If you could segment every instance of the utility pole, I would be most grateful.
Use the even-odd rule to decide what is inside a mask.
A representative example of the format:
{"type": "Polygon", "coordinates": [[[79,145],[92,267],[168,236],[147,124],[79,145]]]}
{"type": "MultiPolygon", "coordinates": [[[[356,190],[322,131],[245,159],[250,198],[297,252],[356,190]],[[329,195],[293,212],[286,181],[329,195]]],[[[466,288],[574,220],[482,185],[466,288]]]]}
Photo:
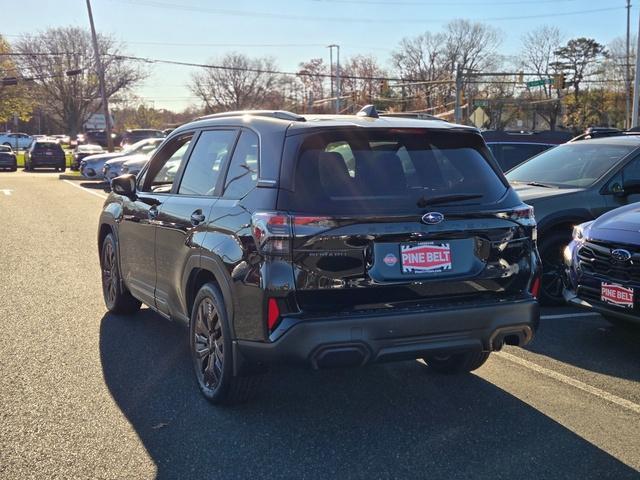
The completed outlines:
{"type": "Polygon", "coordinates": [[[624,124],[625,128],[630,128],[629,122],[631,95],[630,88],[631,90],[630,67],[630,20],[631,4],[631,0],[627,0],[626,5],[627,12],[626,35],[626,40],[625,75],[626,104],[625,115],[625,120],[624,124]]]}
{"type": "Polygon", "coordinates": [[[461,107],[462,91],[462,73],[460,65],[456,65],[455,88],[455,97],[454,118],[454,122],[460,124],[462,121],[462,111],[461,107]]]}
{"type": "Polygon", "coordinates": [[[334,96],[334,88],[333,67],[333,50],[332,46],[328,46],[330,55],[330,97],[333,98],[334,96]]]}
{"type": "Polygon", "coordinates": [[[104,69],[99,49],[95,27],[91,7],[90,0],[86,0],[87,7],[91,30],[94,50],[96,61],[96,65],[100,89],[101,93],[103,113],[105,118],[105,126],[107,141],[107,147],[109,152],[113,152],[113,139],[111,135],[111,122],[106,91],[104,73],[104,69]]]}
{"type": "MultiPolygon", "coordinates": [[[[331,61],[332,64],[332,52],[333,48],[336,48],[336,76],[335,89],[336,93],[335,98],[335,107],[336,113],[340,113],[340,99],[341,95],[340,72],[340,46],[336,44],[331,44],[326,47],[330,49],[331,61]]],[[[331,79],[333,80],[333,75],[331,75],[331,79]]]]}
{"type": "Polygon", "coordinates": [[[638,113],[640,98],[640,13],[639,15],[639,29],[637,37],[636,57],[635,70],[634,88],[633,95],[633,101],[632,116],[631,127],[638,127],[638,113]]]}

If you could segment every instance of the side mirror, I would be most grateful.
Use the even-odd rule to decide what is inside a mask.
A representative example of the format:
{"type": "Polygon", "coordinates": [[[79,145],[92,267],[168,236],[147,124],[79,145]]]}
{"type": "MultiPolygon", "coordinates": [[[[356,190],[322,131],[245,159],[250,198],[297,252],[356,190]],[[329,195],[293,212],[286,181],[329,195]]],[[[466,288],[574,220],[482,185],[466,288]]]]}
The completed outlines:
{"type": "Polygon", "coordinates": [[[119,195],[125,196],[133,200],[137,199],[136,192],[136,179],[135,175],[130,174],[126,174],[117,177],[112,180],[111,186],[113,192],[119,195]]]}

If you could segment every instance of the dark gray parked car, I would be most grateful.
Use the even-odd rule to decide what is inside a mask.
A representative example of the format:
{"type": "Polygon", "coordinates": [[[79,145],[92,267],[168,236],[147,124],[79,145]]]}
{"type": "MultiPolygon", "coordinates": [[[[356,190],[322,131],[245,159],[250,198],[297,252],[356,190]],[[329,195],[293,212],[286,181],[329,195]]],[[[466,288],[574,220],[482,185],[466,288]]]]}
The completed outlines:
{"type": "Polygon", "coordinates": [[[563,250],[570,243],[573,226],[593,219],[608,211],[626,204],[640,201],[640,135],[620,134],[621,135],[570,142],[544,152],[508,172],[506,176],[525,203],[534,206],[538,225],[539,247],[544,269],[541,294],[541,300],[547,304],[562,303],[562,288],[563,250]]]}
{"type": "Polygon", "coordinates": [[[11,171],[17,171],[17,160],[16,156],[10,146],[0,145],[0,169],[8,169],[11,171]]]}

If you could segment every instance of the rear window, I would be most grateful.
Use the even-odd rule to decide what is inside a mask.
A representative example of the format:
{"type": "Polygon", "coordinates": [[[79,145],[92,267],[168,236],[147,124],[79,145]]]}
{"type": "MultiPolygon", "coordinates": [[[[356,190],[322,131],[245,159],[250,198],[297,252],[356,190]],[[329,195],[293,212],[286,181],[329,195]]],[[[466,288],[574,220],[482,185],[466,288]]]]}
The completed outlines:
{"type": "Polygon", "coordinates": [[[408,130],[376,130],[350,129],[309,135],[301,144],[296,165],[292,192],[282,191],[280,198],[280,208],[318,214],[342,214],[413,213],[423,210],[431,199],[463,195],[468,198],[436,203],[432,205],[460,205],[493,203],[501,198],[508,188],[487,160],[488,152],[481,138],[477,134],[414,129],[408,130]]]}
{"type": "Polygon", "coordinates": [[[38,142],[34,144],[34,150],[62,150],[61,146],[57,143],[53,142],[38,142]]]}

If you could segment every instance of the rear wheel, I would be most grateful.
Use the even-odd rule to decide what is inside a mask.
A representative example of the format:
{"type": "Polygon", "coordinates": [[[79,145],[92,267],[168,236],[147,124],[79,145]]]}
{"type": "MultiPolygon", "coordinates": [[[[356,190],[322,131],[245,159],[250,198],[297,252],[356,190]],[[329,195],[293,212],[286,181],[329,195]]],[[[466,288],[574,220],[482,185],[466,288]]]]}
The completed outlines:
{"type": "Polygon", "coordinates": [[[467,373],[480,367],[489,359],[490,352],[480,351],[470,351],[462,353],[446,355],[435,355],[424,359],[430,369],[439,373],[450,374],[454,374],[467,373]]]}
{"type": "Polygon", "coordinates": [[[562,274],[564,267],[564,249],[569,243],[571,239],[569,235],[563,232],[559,232],[548,235],[541,241],[539,249],[542,262],[543,271],[540,292],[540,302],[547,306],[564,304],[562,274]]]}
{"type": "Polygon", "coordinates": [[[207,283],[200,288],[193,305],[190,323],[190,347],[193,365],[199,388],[207,400],[215,404],[225,404],[229,405],[245,402],[254,394],[257,377],[253,376],[234,376],[231,335],[223,298],[215,284],[207,283]]]}
{"type": "Polygon", "coordinates": [[[131,295],[122,283],[119,271],[116,244],[113,234],[109,233],[105,238],[102,244],[101,255],[102,283],[104,300],[107,308],[110,312],[120,314],[131,314],[137,312],[141,306],[141,302],[131,295]]]}

